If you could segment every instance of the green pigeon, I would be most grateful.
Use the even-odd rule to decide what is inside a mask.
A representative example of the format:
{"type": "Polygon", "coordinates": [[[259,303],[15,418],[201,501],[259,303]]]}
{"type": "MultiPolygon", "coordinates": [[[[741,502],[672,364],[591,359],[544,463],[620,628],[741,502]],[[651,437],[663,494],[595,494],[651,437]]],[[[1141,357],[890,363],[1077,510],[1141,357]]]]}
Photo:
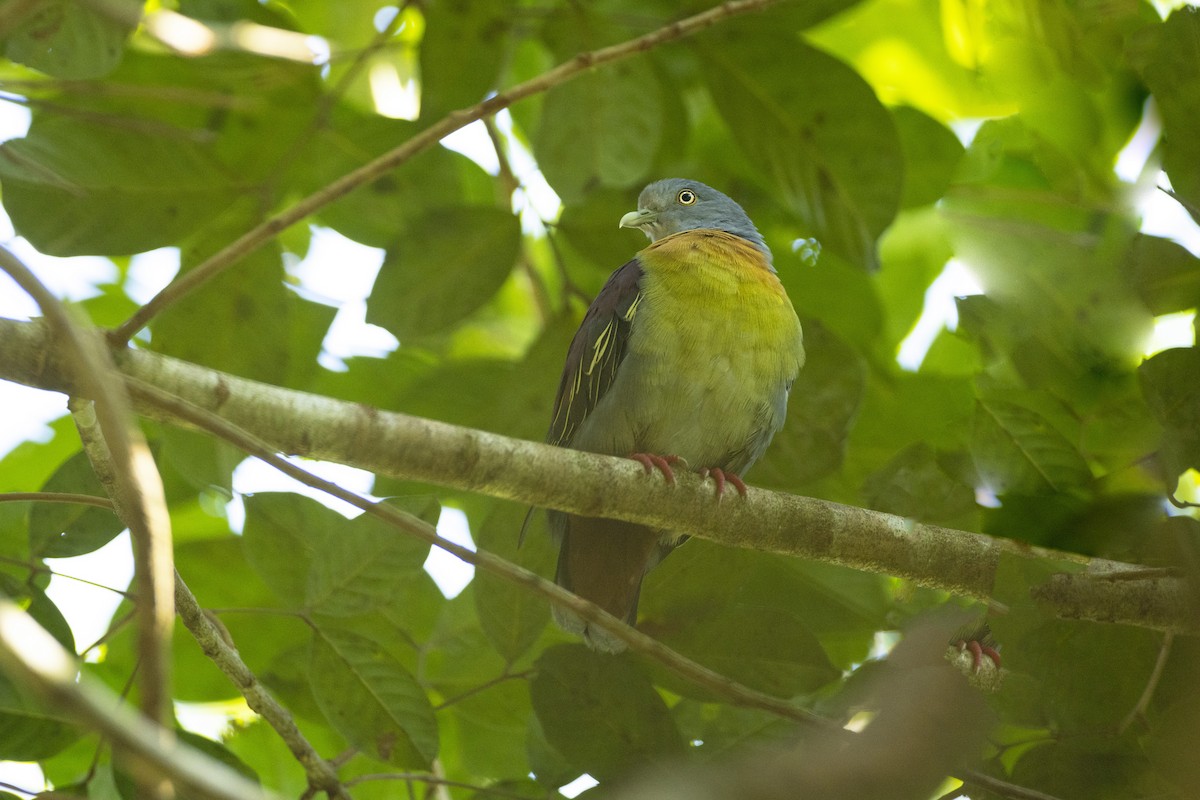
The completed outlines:
{"type": "MultiPolygon", "coordinates": [[[[546,441],[585,451],[634,458],[673,482],[672,463],[684,463],[715,479],[718,500],[728,481],[744,494],[742,475],[762,454],[783,423],[790,388],[805,360],[800,322],[774,268],[769,247],[741,207],[728,196],[695,180],[667,179],[650,184],[640,193],[637,210],[622,217],[618,226],[642,230],[652,243],[613,273],[588,310],[569,348],[546,441]]],[[[550,529],[560,548],[555,582],[631,624],[635,623],[643,576],[685,538],[678,533],[631,523],[550,511],[550,529]]],[[[625,648],[623,642],[558,605],[553,612],[559,626],[582,637],[593,648],[614,653],[625,648]]]]}

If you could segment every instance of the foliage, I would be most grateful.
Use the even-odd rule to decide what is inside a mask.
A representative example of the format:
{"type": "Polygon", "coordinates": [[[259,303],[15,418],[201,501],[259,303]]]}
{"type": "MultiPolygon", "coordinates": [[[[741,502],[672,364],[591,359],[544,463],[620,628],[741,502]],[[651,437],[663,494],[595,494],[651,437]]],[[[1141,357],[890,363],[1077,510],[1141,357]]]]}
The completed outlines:
{"type": "MultiPolygon", "coordinates": [[[[1138,209],[1163,167],[1182,206],[1200,210],[1200,12],[1184,7],[1162,19],[1148,2],[832,0],[780,4],[583,74],[511,107],[512,133],[494,133],[504,167],[494,176],[463,155],[438,146],[320,209],[306,222],[387,251],[366,315],[401,341],[387,358],[351,357],[342,373],[316,365],[334,311],[296,289],[294,264],[308,253],[309,228],[294,227],[152,321],[137,346],[271,383],[533,439],[543,436],[563,354],[584,302],[643,242],[614,224],[648,180],[681,174],[719,187],[743,203],[774,249],[778,269],[804,322],[809,361],[794,390],[787,423],[750,482],[1052,548],[1164,567],[1196,564],[1198,527],[1191,516],[1169,517],[1165,496],[1185,498],[1200,464],[1200,354],[1193,345],[1145,356],[1156,317],[1200,306],[1200,262],[1177,243],[1140,233],[1138,209]],[[958,329],[941,331],[918,369],[901,369],[895,354],[921,315],[925,293],[951,257],[968,266],[984,293],[957,299],[958,329]],[[527,148],[564,204],[559,220],[513,212],[516,150],[527,148]],[[1162,129],[1143,174],[1119,179],[1115,160],[1144,118],[1162,129]],[[984,119],[966,146],[950,131],[984,119]]],[[[177,246],[185,271],[265,219],[459,109],[535,76],[578,53],[627,40],[706,6],[654,0],[566,3],[439,0],[406,5],[390,28],[381,2],[178,0],[178,11],[212,26],[229,46],[195,58],[174,53],[112,12],[139,4],[50,1],[1,17],[0,87],[32,108],[29,134],[0,146],[0,187],[17,231],[45,254],[110,256],[121,277],[81,307],[103,326],[131,313],[129,254],[177,246]],[[327,65],[300,63],[235,47],[233,32],[248,23],[323,37],[333,53],[327,65]],[[380,75],[420,86],[419,117],[385,118],[376,104],[380,75]]],[[[205,607],[216,609],[239,651],[327,759],[355,747],[340,776],[434,769],[453,782],[540,797],[587,771],[603,785],[661,757],[708,763],[748,744],[792,739],[798,724],[739,708],[636,656],[597,656],[552,627],[542,600],[485,575],[448,600],[421,568],[427,549],[364,517],[353,522],[293,494],[249,497],[244,532],[232,532],[224,508],[238,454],[201,436],[148,425],[175,522],[177,568],[205,607]]],[[[1064,798],[1184,797],[1195,789],[1200,647],[1177,639],[1154,691],[1139,704],[1160,655],[1161,633],[1052,618],[1028,600],[1029,567],[1005,565],[994,593],[1011,611],[990,621],[1012,676],[992,702],[998,720],[980,770],[1064,798]]],[[[844,719],[856,708],[856,668],[871,656],[876,635],[953,598],[878,576],[690,541],[647,579],[641,628],[675,649],[753,688],[844,719]]],[[[110,514],[94,507],[0,503],[0,587],[71,650],[81,647],[46,593],[46,559],[92,552],[120,530],[110,514]]],[[[69,724],[0,676],[0,760],[38,760],[53,783],[92,797],[132,796],[103,741],[69,724]]],[[[519,551],[522,510],[497,500],[379,480],[374,491],[433,521],[441,505],[463,508],[480,546],[548,575],[554,558],[539,520],[519,551]]],[[[0,461],[0,490],[103,493],[68,424],[57,423],[50,441],[26,441],[0,461]]],[[[261,720],[234,727],[206,750],[286,795],[302,794],[305,775],[261,720]]],[[[179,628],[174,646],[176,699],[223,702],[239,696],[179,628]]],[[[122,692],[136,666],[132,630],[119,624],[85,671],[122,692]]],[[[354,798],[399,796],[392,782],[356,783],[354,798]]]]}

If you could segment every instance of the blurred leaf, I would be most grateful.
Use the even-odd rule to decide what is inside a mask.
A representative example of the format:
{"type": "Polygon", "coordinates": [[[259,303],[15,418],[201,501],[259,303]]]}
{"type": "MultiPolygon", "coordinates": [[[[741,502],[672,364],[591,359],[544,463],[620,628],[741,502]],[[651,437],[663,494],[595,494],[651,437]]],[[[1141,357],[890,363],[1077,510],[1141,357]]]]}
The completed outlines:
{"type": "Polygon", "coordinates": [[[944,522],[975,508],[974,487],[966,485],[946,472],[939,463],[938,454],[925,443],[919,442],[908,447],[868,478],[863,488],[863,494],[871,508],[926,522],[944,522]]]}
{"type": "Polygon", "coordinates": [[[964,148],[952,131],[931,117],[910,106],[902,106],[891,109],[904,158],[904,185],[901,208],[910,208],[934,203],[942,197],[950,183],[964,148]]]}
{"type": "Polygon", "coordinates": [[[717,28],[697,40],[705,80],[722,115],[742,149],[772,181],[795,212],[813,226],[822,244],[860,267],[876,266],[875,240],[895,216],[901,200],[903,161],[895,125],[868,85],[851,68],[764,21],[752,36],[743,28],[717,28]]]}
{"type": "Polygon", "coordinates": [[[1170,178],[1173,189],[1194,209],[1200,208],[1200,143],[1192,133],[1195,120],[1200,117],[1200,17],[1195,8],[1176,9],[1163,24],[1147,26],[1129,38],[1125,54],[1154,96],[1163,119],[1163,166],[1170,178]]]}
{"type": "Polygon", "coordinates": [[[1153,314],[1159,315],[1194,309],[1200,306],[1200,260],[1179,244],[1166,239],[1139,234],[1135,239],[1131,250],[1129,263],[1130,277],[1139,296],[1153,314]]]}
{"type": "Polygon", "coordinates": [[[425,19],[425,31],[420,48],[421,90],[421,117],[426,120],[436,120],[449,112],[481,101],[495,86],[506,49],[504,45],[512,19],[510,4],[496,0],[439,0],[421,9],[425,19]]]}
{"type": "Polygon", "coordinates": [[[1138,372],[1143,395],[1154,418],[1166,429],[1162,449],[1167,473],[1166,480],[1168,491],[1174,491],[1177,476],[1190,467],[1200,467],[1200,370],[1200,349],[1194,347],[1166,349],[1144,362],[1138,372]]]}
{"type": "Polygon", "coordinates": [[[972,429],[971,450],[976,467],[986,485],[998,494],[1016,493],[1068,492],[1088,487],[1092,480],[1091,471],[1077,449],[1037,411],[1006,400],[982,398],[977,402],[972,429]]]}
{"type": "Polygon", "coordinates": [[[125,15],[140,16],[142,3],[138,0],[115,0],[111,12],[65,0],[53,0],[35,5],[34,10],[5,41],[5,57],[57,78],[70,80],[102,77],[113,70],[122,59],[126,40],[133,29],[119,19],[125,15]]]}
{"type": "Polygon", "coordinates": [[[171,245],[205,225],[233,201],[238,183],[203,148],[185,139],[131,129],[114,128],[64,117],[38,115],[25,138],[13,139],[0,146],[0,176],[4,189],[3,201],[17,231],[44,253],[61,256],[93,254],[114,255],[134,253],[171,245]]]}
{"type": "Polygon", "coordinates": [[[586,72],[567,83],[552,88],[545,97],[540,127],[534,140],[534,154],[547,180],[566,205],[576,203],[589,193],[600,188],[627,188],[645,180],[658,149],[663,128],[663,104],[660,99],[662,89],[658,75],[645,60],[636,58],[619,62],[604,71],[586,72]]]}
{"type": "Polygon", "coordinates": [[[477,309],[497,292],[513,268],[520,248],[520,231],[518,220],[511,214],[502,210],[478,207],[460,207],[431,212],[418,222],[389,254],[376,281],[368,310],[367,321],[385,327],[404,342],[443,331],[477,309]]]}
{"type": "Polygon", "coordinates": [[[68,746],[82,735],[82,731],[50,710],[45,705],[17,686],[5,674],[0,674],[0,759],[7,761],[34,761],[51,757],[68,746]]]}
{"type": "MultiPolygon", "coordinates": [[[[31,552],[38,557],[70,557],[92,552],[105,545],[119,534],[125,526],[112,510],[74,503],[35,503],[31,508],[29,534],[31,552]]],[[[86,454],[81,450],[61,465],[40,490],[44,492],[83,494],[107,499],[107,494],[93,470],[86,454]]]]}
{"type": "Polygon", "coordinates": [[[559,645],[546,650],[537,662],[537,673],[531,685],[533,707],[548,742],[577,769],[605,780],[659,758],[683,755],[683,743],[666,707],[636,663],[628,657],[597,654],[580,645],[559,645]]]}
{"type": "Polygon", "coordinates": [[[429,768],[438,750],[438,726],[433,710],[423,690],[408,671],[373,642],[357,635],[338,630],[334,621],[317,618],[312,643],[312,656],[309,672],[313,693],[331,724],[353,744],[375,758],[403,767],[429,768]]]}

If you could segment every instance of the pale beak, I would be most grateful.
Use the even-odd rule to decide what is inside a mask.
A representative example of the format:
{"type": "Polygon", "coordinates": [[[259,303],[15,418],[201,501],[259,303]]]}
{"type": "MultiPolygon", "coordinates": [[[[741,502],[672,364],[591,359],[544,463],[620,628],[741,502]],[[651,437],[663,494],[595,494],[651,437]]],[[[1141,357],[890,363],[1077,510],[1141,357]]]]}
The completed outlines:
{"type": "Polygon", "coordinates": [[[657,212],[650,210],[638,210],[626,214],[619,220],[619,228],[641,228],[654,222],[658,216],[657,212]]]}

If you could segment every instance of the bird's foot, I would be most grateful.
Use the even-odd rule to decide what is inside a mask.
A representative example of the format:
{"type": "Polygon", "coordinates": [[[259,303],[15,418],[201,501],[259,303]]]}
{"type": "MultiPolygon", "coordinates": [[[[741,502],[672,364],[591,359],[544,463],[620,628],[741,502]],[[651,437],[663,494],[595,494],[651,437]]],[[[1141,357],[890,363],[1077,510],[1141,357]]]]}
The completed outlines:
{"type": "Polygon", "coordinates": [[[739,495],[744,498],[747,494],[747,489],[746,485],[740,477],[736,473],[728,472],[716,467],[710,467],[700,471],[701,479],[705,478],[712,477],[716,485],[716,494],[719,503],[724,494],[725,488],[727,483],[732,484],[736,489],[739,495]]]}
{"type": "Polygon", "coordinates": [[[631,453],[628,458],[640,462],[648,475],[656,468],[662,473],[668,484],[674,486],[676,481],[672,465],[681,465],[687,468],[687,462],[678,455],[662,455],[647,453],[631,453]]]}
{"type": "Polygon", "coordinates": [[[978,674],[982,664],[982,660],[985,656],[991,660],[994,665],[995,669],[999,670],[1001,663],[1001,657],[998,651],[993,645],[990,635],[986,634],[979,638],[971,638],[963,639],[953,643],[960,652],[970,652],[972,657],[972,670],[978,674]]]}

